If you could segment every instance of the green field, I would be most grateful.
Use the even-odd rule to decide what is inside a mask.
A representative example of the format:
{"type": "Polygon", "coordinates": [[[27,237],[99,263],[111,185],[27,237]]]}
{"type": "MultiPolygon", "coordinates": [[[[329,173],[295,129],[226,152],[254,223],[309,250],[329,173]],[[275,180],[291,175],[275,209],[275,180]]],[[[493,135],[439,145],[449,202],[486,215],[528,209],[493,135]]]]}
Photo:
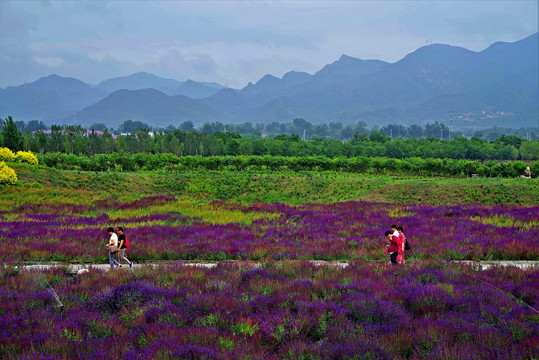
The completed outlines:
{"type": "Polygon", "coordinates": [[[451,178],[396,176],[381,176],[336,172],[312,172],[218,171],[199,171],[170,173],[164,172],[135,172],[131,173],[66,171],[50,168],[16,164],[10,164],[15,170],[20,182],[20,186],[0,188],[3,199],[0,209],[7,210],[18,204],[44,202],[52,199],[56,202],[84,204],[113,196],[125,200],[158,194],[172,195],[185,200],[206,203],[215,200],[221,200],[248,203],[259,201],[268,203],[275,202],[291,203],[320,202],[326,203],[355,200],[390,203],[435,205],[489,204],[539,205],[539,181],[535,179],[472,178],[451,178]]]}

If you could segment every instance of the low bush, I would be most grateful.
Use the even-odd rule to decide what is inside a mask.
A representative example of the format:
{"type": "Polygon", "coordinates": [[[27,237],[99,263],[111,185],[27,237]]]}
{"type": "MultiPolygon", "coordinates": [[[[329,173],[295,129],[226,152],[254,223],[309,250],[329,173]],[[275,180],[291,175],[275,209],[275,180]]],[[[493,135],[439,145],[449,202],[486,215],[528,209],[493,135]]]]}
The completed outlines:
{"type": "Polygon", "coordinates": [[[7,185],[13,185],[17,183],[18,179],[16,174],[14,170],[6,165],[4,161],[0,162],[0,184],[7,185]]]}
{"type": "Polygon", "coordinates": [[[12,151],[8,148],[0,148],[0,161],[9,162],[13,162],[15,158],[15,156],[12,151]]]}
{"type": "Polygon", "coordinates": [[[14,161],[20,163],[26,163],[34,165],[38,165],[38,160],[36,156],[31,152],[23,151],[18,151],[14,157],[14,161]]]}

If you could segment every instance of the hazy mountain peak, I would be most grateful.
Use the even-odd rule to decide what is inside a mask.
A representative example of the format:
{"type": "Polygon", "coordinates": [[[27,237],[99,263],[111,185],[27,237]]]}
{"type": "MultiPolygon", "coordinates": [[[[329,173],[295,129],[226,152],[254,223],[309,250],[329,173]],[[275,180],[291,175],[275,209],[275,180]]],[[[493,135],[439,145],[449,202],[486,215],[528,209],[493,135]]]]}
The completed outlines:
{"type": "Polygon", "coordinates": [[[261,78],[256,84],[257,85],[263,84],[265,83],[276,82],[280,79],[272,75],[268,74],[267,74],[261,78]]]}
{"type": "Polygon", "coordinates": [[[208,97],[216,93],[220,89],[213,87],[200,83],[189,79],[171,93],[174,95],[181,95],[189,97],[193,99],[198,99],[208,97]]]}
{"type": "Polygon", "coordinates": [[[150,78],[158,77],[158,76],[145,72],[137,72],[130,75],[126,76],[123,77],[152,77],[150,78]]]}
{"type": "Polygon", "coordinates": [[[345,54],[341,55],[341,56],[338,61],[344,62],[345,61],[355,61],[360,60],[362,59],[355,58],[345,54]]]}
{"type": "Polygon", "coordinates": [[[169,94],[175,89],[182,85],[182,82],[171,79],[167,79],[145,72],[139,72],[127,76],[111,78],[102,82],[97,85],[98,88],[111,93],[117,90],[122,89],[135,90],[147,88],[155,88],[169,94]]]}
{"type": "Polygon", "coordinates": [[[312,77],[312,75],[306,72],[289,71],[283,75],[282,80],[294,79],[301,78],[307,78],[312,77]]]}
{"type": "Polygon", "coordinates": [[[490,53],[499,51],[503,51],[507,48],[521,48],[529,50],[529,55],[532,56],[537,55],[537,49],[539,45],[539,33],[535,33],[521,40],[512,43],[508,42],[499,41],[494,43],[480,53],[490,53]]]}
{"type": "Polygon", "coordinates": [[[63,78],[63,77],[60,76],[56,74],[50,74],[50,75],[42,77],[36,81],[45,80],[55,80],[63,78]]]}
{"type": "Polygon", "coordinates": [[[323,87],[332,86],[336,84],[348,84],[361,82],[361,79],[368,75],[373,74],[389,64],[380,60],[362,60],[346,55],[342,55],[338,60],[323,67],[321,70],[314,74],[313,80],[310,81],[309,86],[310,90],[314,90],[323,87]]]}
{"type": "Polygon", "coordinates": [[[429,58],[433,60],[436,60],[443,56],[457,54],[468,54],[466,55],[474,54],[475,52],[461,47],[444,44],[438,43],[427,45],[419,48],[413,52],[407,55],[405,58],[429,58]]]}
{"type": "Polygon", "coordinates": [[[498,41],[490,45],[487,49],[491,49],[494,48],[508,44],[507,42],[498,41]]]}
{"type": "Polygon", "coordinates": [[[56,74],[53,74],[46,76],[39,79],[32,83],[30,83],[35,85],[50,84],[56,84],[61,82],[66,83],[75,83],[83,85],[88,86],[88,85],[77,79],[70,77],[63,77],[56,74]]]}
{"type": "Polygon", "coordinates": [[[25,121],[37,119],[44,121],[55,120],[79,110],[103,98],[107,94],[102,91],[88,85],[77,79],[69,77],[63,77],[56,74],[43,77],[31,83],[13,87],[9,87],[1,92],[0,103],[0,111],[2,114],[11,115],[16,119],[25,121]]]}
{"type": "Polygon", "coordinates": [[[135,96],[158,97],[169,97],[169,95],[165,94],[166,93],[160,91],[153,88],[147,88],[143,89],[137,89],[133,90],[127,89],[122,89],[112,92],[108,97],[108,98],[117,97],[131,97],[135,96]]]}

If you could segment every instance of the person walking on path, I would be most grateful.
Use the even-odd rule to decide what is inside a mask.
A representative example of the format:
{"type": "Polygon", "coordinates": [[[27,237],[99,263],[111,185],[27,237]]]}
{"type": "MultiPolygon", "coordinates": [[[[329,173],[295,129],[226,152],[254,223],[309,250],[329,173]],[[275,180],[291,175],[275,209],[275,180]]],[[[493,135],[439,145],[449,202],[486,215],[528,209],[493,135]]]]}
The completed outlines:
{"type": "Polygon", "coordinates": [[[404,256],[405,248],[406,238],[403,232],[403,227],[400,226],[396,228],[399,234],[399,238],[401,245],[399,245],[397,258],[396,259],[399,264],[404,264],[405,260],[404,256]]]}
{"type": "Polygon", "coordinates": [[[118,266],[122,268],[121,262],[122,264],[122,259],[123,260],[128,263],[130,268],[132,268],[133,262],[129,261],[125,254],[127,249],[126,242],[126,236],[125,236],[123,227],[118,227],[117,229],[119,236],[118,234],[119,247],[118,245],[119,251],[118,260],[120,265],[118,266]]]}
{"type": "Polygon", "coordinates": [[[120,264],[114,259],[114,254],[119,251],[118,250],[118,238],[112,227],[109,227],[107,230],[110,236],[109,243],[105,246],[108,248],[109,252],[109,259],[111,270],[115,266],[119,267],[120,264]]]}
{"type": "Polygon", "coordinates": [[[400,240],[398,236],[396,236],[391,232],[393,231],[387,231],[386,230],[385,235],[389,240],[389,247],[390,261],[391,265],[397,265],[397,257],[399,249],[400,240]]]}

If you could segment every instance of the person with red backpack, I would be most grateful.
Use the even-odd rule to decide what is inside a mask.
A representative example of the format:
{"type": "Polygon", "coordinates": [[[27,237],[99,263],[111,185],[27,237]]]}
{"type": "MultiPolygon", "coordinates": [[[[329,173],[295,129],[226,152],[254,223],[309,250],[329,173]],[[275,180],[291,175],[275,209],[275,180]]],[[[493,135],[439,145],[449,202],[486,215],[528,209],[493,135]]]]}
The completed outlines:
{"type": "Polygon", "coordinates": [[[122,227],[118,227],[117,231],[118,231],[119,236],[118,237],[118,244],[119,252],[118,259],[120,264],[119,267],[122,267],[121,263],[123,259],[124,260],[128,263],[129,263],[129,267],[132,268],[133,262],[129,261],[125,254],[126,250],[130,245],[130,244],[126,237],[124,233],[124,229],[122,227]]]}

